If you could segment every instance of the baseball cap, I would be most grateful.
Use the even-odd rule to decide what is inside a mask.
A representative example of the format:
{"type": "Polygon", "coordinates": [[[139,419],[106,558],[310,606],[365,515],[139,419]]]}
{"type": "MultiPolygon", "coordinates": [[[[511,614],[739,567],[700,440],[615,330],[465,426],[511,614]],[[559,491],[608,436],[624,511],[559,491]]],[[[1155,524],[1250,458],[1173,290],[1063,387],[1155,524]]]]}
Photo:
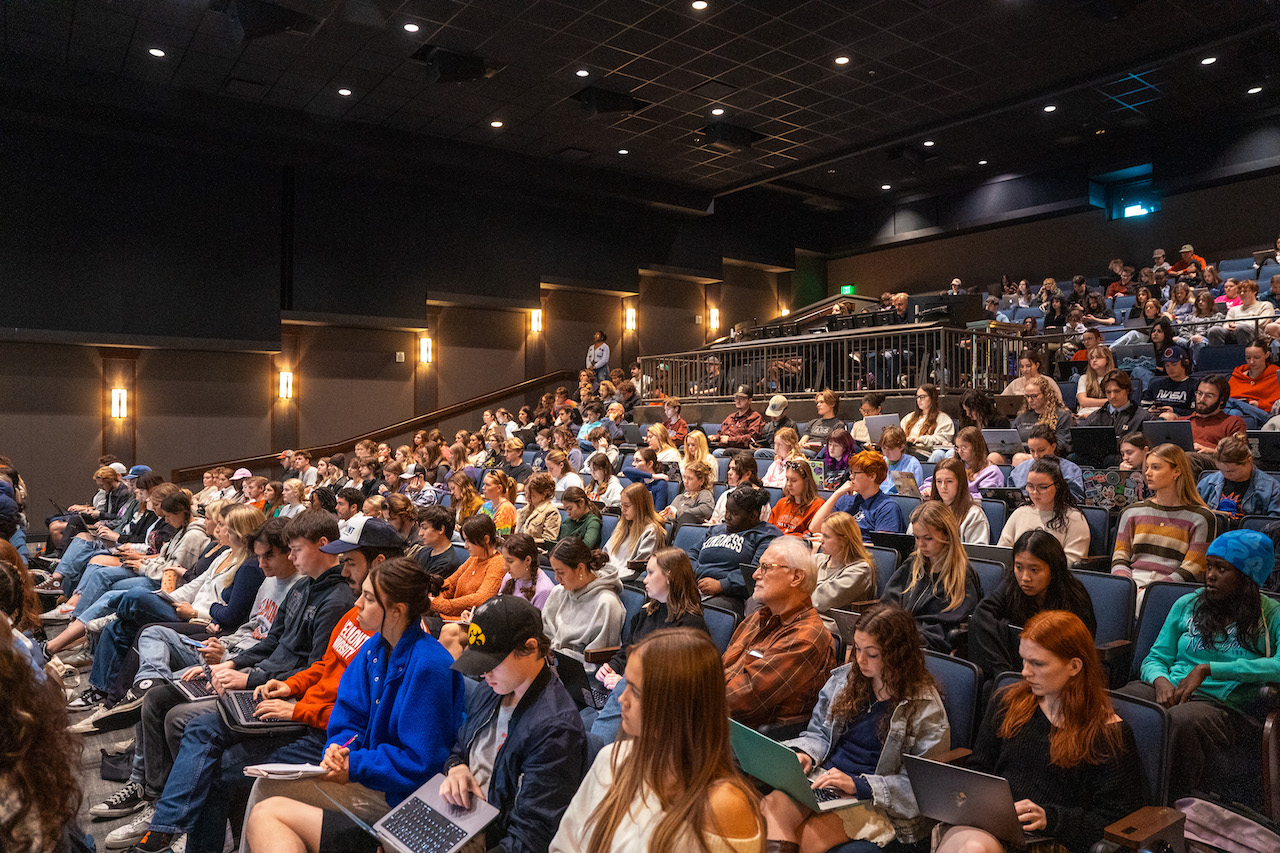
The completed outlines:
{"type": "Polygon", "coordinates": [[[254,475],[246,468],[239,468],[234,473],[230,479],[234,481],[251,477],[254,475]]]}
{"type": "Polygon", "coordinates": [[[278,454],[277,458],[282,460],[292,455],[294,451],[291,449],[287,449],[278,454]]]}
{"type": "Polygon", "coordinates": [[[1190,244],[1184,244],[1179,251],[1180,253],[1187,252],[1194,252],[1194,247],[1190,244]]]}
{"type": "Polygon", "coordinates": [[[380,519],[362,515],[357,515],[339,524],[340,538],[319,548],[326,554],[340,554],[362,547],[386,548],[403,547],[406,542],[390,524],[380,519]]]}
{"type": "Polygon", "coordinates": [[[1188,352],[1181,345],[1172,345],[1164,349],[1161,358],[1161,362],[1179,362],[1190,359],[1188,352]]]}
{"type": "Polygon", "coordinates": [[[123,477],[127,473],[128,469],[121,462],[112,462],[108,467],[123,477]]]}
{"type": "Polygon", "coordinates": [[[786,410],[788,401],[784,395],[774,395],[771,398],[765,412],[766,416],[771,417],[776,417],[782,414],[786,410]]]}
{"type": "Polygon", "coordinates": [[[468,633],[468,647],[453,664],[451,668],[464,674],[478,677],[496,668],[511,652],[523,647],[528,639],[542,636],[543,626],[541,612],[529,601],[517,595],[497,595],[473,610],[468,633]]]}
{"type": "Polygon", "coordinates": [[[738,385],[734,395],[735,398],[744,397],[748,399],[751,399],[753,395],[748,385],[738,385]]]}
{"type": "Polygon", "coordinates": [[[1206,555],[1221,558],[1261,586],[1268,580],[1274,568],[1274,542],[1260,531],[1245,529],[1229,531],[1219,536],[1210,543],[1206,555]]]}
{"type": "Polygon", "coordinates": [[[145,473],[149,473],[153,470],[149,466],[143,465],[135,465],[129,469],[128,473],[124,475],[124,479],[135,479],[145,473]]]}
{"type": "Polygon", "coordinates": [[[409,479],[415,476],[420,476],[425,475],[425,468],[422,466],[415,463],[407,463],[404,467],[401,477],[403,479],[409,479]]]}

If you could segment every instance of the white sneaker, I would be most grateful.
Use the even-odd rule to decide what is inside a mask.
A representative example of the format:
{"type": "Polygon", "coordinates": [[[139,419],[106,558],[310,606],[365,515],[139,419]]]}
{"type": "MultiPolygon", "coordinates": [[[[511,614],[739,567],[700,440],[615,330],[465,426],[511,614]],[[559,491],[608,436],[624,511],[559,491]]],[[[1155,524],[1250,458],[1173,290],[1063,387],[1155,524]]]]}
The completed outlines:
{"type": "Polygon", "coordinates": [[[70,621],[71,615],[75,608],[69,603],[63,603],[42,614],[41,617],[44,622],[65,622],[70,621]]]}
{"type": "Polygon", "coordinates": [[[150,803],[141,810],[133,820],[129,823],[114,830],[106,836],[105,845],[106,849],[128,849],[137,844],[149,830],[150,824],[155,815],[156,807],[154,803],[150,803]]]}
{"type": "Polygon", "coordinates": [[[86,668],[92,665],[93,657],[87,645],[85,645],[74,649],[61,657],[62,662],[66,665],[77,669],[86,668]]]}
{"type": "MultiPolygon", "coordinates": [[[[184,834],[175,838],[174,842],[171,842],[170,849],[171,853],[186,853],[187,841],[188,835],[184,834]]],[[[224,850],[228,849],[224,845],[224,850]]],[[[228,832],[230,831],[228,826],[228,832]]]]}
{"type": "Polygon", "coordinates": [[[110,714],[112,709],[109,709],[104,706],[99,706],[92,714],[78,722],[69,726],[67,730],[72,733],[81,734],[86,734],[93,733],[98,731],[97,722],[110,714]]]}
{"type": "Polygon", "coordinates": [[[91,633],[100,633],[107,625],[116,620],[117,617],[115,613],[111,613],[91,620],[86,624],[86,630],[91,633]]]}

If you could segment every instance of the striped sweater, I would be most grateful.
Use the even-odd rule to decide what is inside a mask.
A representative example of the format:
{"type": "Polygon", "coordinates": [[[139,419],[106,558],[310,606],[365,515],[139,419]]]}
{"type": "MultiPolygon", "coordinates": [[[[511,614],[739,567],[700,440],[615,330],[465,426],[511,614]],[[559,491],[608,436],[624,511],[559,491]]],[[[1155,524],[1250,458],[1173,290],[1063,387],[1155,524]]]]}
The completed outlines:
{"type": "Polygon", "coordinates": [[[1215,524],[1212,512],[1203,506],[1184,506],[1168,507],[1146,500],[1130,506],[1121,516],[1112,562],[1112,573],[1133,578],[1140,588],[1159,581],[1198,581],[1206,568],[1206,552],[1215,524]]]}

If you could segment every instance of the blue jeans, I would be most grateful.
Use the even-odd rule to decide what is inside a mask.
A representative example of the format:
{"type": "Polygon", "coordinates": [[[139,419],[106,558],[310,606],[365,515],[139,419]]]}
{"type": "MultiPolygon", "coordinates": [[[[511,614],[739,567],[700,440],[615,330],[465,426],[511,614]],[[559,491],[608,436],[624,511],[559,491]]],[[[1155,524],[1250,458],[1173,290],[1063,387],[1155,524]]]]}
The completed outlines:
{"type": "Polygon", "coordinates": [[[141,576],[122,566],[90,565],[85,572],[79,587],[80,600],[72,612],[72,618],[84,622],[89,620],[82,615],[110,589],[126,589],[136,586],[150,585],[153,589],[158,587],[157,583],[149,578],[141,576]]]}
{"type": "Polygon", "coordinates": [[[775,450],[771,448],[765,449],[756,449],[754,452],[754,459],[772,459],[776,458],[775,450]]]}
{"type": "Polygon", "coordinates": [[[1244,419],[1248,428],[1256,430],[1261,428],[1270,418],[1270,413],[1239,398],[1230,398],[1223,410],[1228,414],[1236,414],[1244,419]]]}
{"type": "Polygon", "coordinates": [[[626,685],[625,677],[615,685],[605,706],[597,714],[589,730],[588,743],[591,754],[589,758],[594,760],[595,754],[606,745],[613,742],[616,738],[621,721],[620,697],[626,685]]]}
{"type": "Polygon", "coordinates": [[[170,628],[155,625],[145,628],[138,637],[137,644],[139,659],[139,666],[135,679],[135,683],[145,678],[168,679],[178,672],[200,663],[200,656],[192,647],[183,642],[182,636],[170,628]]]}
{"type": "Polygon", "coordinates": [[[73,538],[67,547],[58,565],[57,570],[62,576],[61,584],[64,595],[70,596],[74,592],[86,570],[91,559],[96,556],[107,555],[109,552],[98,544],[96,540],[92,542],[78,538],[73,538]]]}
{"type": "Polygon", "coordinates": [[[106,626],[102,632],[94,652],[93,664],[89,681],[91,685],[104,692],[109,689],[119,671],[120,661],[129,650],[143,627],[149,623],[182,621],[173,605],[162,599],[150,589],[135,588],[125,591],[116,608],[117,619],[106,626]]]}
{"type": "Polygon", "coordinates": [[[928,461],[935,464],[949,457],[954,456],[955,452],[954,447],[948,448],[936,448],[931,454],[928,461]]]}

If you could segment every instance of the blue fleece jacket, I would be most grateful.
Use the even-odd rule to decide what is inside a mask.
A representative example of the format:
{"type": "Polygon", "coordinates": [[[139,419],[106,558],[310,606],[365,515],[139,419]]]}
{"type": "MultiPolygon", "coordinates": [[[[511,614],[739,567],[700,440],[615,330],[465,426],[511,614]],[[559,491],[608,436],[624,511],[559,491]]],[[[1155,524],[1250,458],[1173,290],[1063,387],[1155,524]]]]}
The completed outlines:
{"type": "Polygon", "coordinates": [[[343,675],[327,729],[328,743],[342,745],[354,736],[349,755],[349,779],[384,793],[392,808],[441,770],[463,721],[465,706],[463,676],[450,669],[454,658],[416,622],[407,629],[393,650],[379,633],[365,643],[343,675]]]}

